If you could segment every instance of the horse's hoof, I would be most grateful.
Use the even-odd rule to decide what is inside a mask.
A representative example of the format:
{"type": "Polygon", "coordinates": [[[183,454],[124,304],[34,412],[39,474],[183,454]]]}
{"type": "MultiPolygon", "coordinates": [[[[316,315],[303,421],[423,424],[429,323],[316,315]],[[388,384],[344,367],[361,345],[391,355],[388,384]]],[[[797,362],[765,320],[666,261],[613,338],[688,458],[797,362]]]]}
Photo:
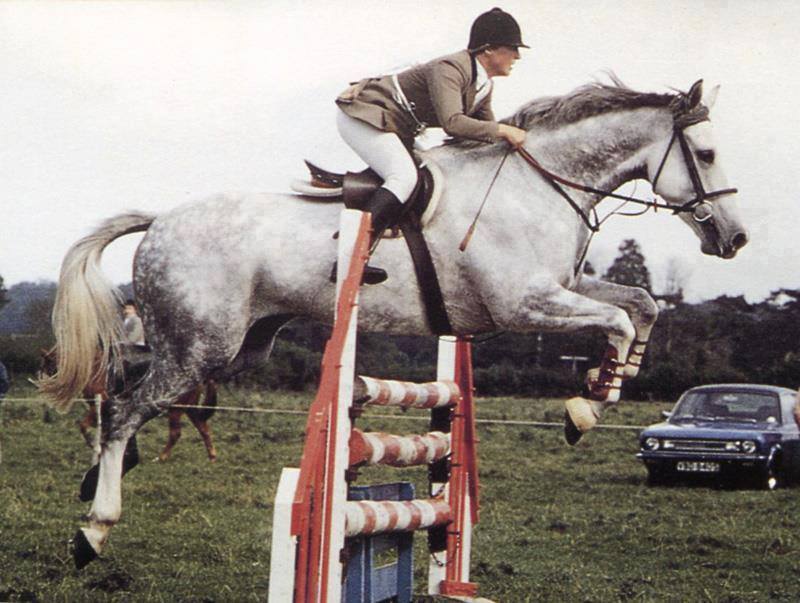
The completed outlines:
{"type": "Polygon", "coordinates": [[[98,554],[89,542],[84,533],[80,528],[73,539],[73,557],[76,569],[81,570],[92,561],[98,557],[98,554]]]}
{"type": "Polygon", "coordinates": [[[564,435],[566,442],[573,447],[581,438],[583,434],[576,426],[570,417],[569,413],[565,411],[564,420],[564,435]]]}
{"type": "Polygon", "coordinates": [[[80,502],[88,502],[93,500],[96,492],[99,475],[99,464],[95,464],[83,476],[80,488],[79,496],[80,502]]]}
{"type": "Polygon", "coordinates": [[[573,445],[579,441],[582,435],[590,430],[597,424],[598,418],[594,411],[591,403],[586,399],[579,397],[575,397],[568,400],[565,404],[565,438],[568,444],[573,445]]]}

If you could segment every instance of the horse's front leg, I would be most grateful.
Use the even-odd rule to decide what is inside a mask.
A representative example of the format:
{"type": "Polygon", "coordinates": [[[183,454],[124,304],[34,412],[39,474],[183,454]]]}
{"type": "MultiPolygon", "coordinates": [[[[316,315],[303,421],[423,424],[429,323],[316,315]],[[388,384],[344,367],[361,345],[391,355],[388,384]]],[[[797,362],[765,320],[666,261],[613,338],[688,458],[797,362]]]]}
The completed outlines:
{"type": "Polygon", "coordinates": [[[589,400],[578,397],[567,401],[565,433],[568,442],[573,444],[587,431],[593,428],[607,405],[618,401],[625,363],[636,333],[635,327],[627,313],[617,306],[591,298],[543,279],[531,283],[521,298],[505,302],[502,306],[510,309],[495,308],[492,315],[500,328],[535,331],[574,332],[594,327],[601,329],[608,337],[608,347],[601,364],[598,378],[593,385],[589,400]],[[509,307],[516,302],[515,308],[509,307]]]}
{"type": "MultiPolygon", "coordinates": [[[[658,315],[658,306],[648,292],[642,288],[623,285],[604,281],[584,275],[574,291],[592,299],[614,305],[624,310],[630,318],[636,331],[635,339],[625,360],[623,371],[623,377],[627,379],[635,377],[639,372],[646,347],[652,329],[658,315]]],[[[594,380],[595,369],[589,377],[590,382],[594,380]]]]}

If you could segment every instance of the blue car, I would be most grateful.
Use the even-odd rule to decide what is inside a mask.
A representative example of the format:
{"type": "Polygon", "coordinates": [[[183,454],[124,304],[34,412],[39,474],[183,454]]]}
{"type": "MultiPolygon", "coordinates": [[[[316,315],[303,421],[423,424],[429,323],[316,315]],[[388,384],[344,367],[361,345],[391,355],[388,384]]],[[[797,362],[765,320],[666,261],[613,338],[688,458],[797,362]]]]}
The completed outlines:
{"type": "Polygon", "coordinates": [[[658,485],[680,478],[686,479],[703,477],[729,481],[744,479],[766,489],[772,489],[795,482],[800,476],[800,432],[793,413],[796,402],[796,391],[778,386],[742,384],[716,384],[696,387],[688,390],[681,396],[671,412],[663,413],[666,421],[646,427],[639,436],[640,452],[636,455],[647,467],[649,484],[658,485]]]}

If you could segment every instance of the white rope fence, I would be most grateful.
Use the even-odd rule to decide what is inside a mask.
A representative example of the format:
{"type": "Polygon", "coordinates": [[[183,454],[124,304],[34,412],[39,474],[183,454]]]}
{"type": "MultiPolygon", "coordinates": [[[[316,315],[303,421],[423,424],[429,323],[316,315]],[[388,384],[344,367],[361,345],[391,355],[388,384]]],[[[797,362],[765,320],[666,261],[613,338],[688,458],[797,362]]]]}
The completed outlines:
{"type": "MultiPolygon", "coordinates": [[[[237,412],[260,414],[307,415],[308,410],[290,409],[271,409],[255,407],[221,406],[208,407],[195,405],[181,405],[173,404],[169,408],[193,409],[204,408],[213,408],[218,411],[237,412]]],[[[486,418],[478,418],[475,423],[490,425],[524,426],[549,428],[563,427],[563,422],[556,422],[486,418]]],[[[378,414],[370,413],[370,417],[396,420],[429,421],[429,417],[399,414],[378,414]]],[[[646,427],[642,425],[628,425],[598,424],[595,428],[599,429],[622,430],[640,430],[646,427]]],[[[48,404],[47,400],[40,398],[5,398],[0,403],[8,402],[25,403],[34,403],[48,404]]],[[[92,402],[92,400],[75,399],[78,401],[92,402]]]]}
{"type": "MultiPolygon", "coordinates": [[[[475,423],[487,425],[513,426],[543,428],[563,428],[563,422],[557,422],[518,420],[491,418],[477,419],[475,423]]],[[[306,416],[309,411],[296,409],[271,409],[255,407],[213,406],[215,410],[226,412],[236,412],[256,414],[289,415],[299,415],[306,416]]],[[[42,398],[1,398],[0,403],[0,465],[3,461],[2,445],[3,423],[3,404],[8,403],[34,403],[47,405],[49,401],[42,398]]],[[[429,421],[429,418],[420,416],[399,414],[377,414],[369,413],[371,418],[418,421],[429,421]]],[[[640,431],[647,426],[632,425],[597,424],[594,429],[626,431],[640,431]]],[[[194,405],[181,405],[173,404],[169,408],[191,409],[206,408],[210,407],[194,405]]],[[[93,399],[75,399],[93,404],[93,399]]]]}

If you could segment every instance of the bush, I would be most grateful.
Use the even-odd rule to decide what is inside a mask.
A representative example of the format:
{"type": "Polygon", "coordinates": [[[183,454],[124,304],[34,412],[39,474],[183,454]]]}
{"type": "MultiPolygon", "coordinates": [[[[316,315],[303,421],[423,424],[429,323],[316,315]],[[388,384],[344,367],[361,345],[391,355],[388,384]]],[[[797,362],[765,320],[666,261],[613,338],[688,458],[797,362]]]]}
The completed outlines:
{"type": "Polygon", "coordinates": [[[7,335],[0,337],[0,359],[5,365],[12,377],[24,375],[35,375],[39,368],[40,360],[40,352],[42,348],[49,348],[53,343],[45,336],[7,335]]]}

